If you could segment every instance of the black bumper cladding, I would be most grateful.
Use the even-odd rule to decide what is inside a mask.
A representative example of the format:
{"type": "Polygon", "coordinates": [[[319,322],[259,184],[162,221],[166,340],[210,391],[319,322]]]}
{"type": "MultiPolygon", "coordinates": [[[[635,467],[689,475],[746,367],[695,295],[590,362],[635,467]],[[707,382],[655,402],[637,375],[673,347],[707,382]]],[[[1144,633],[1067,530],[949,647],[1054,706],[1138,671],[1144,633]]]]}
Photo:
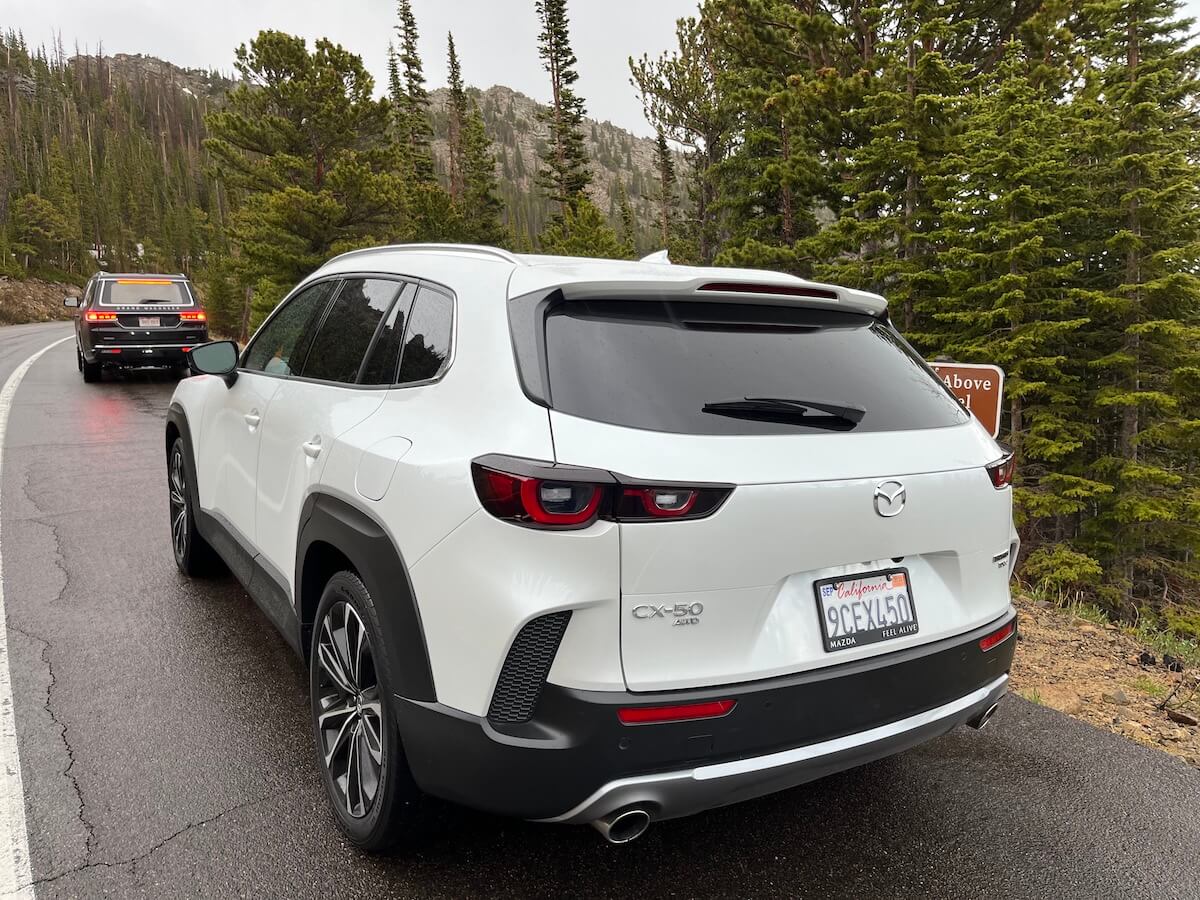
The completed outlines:
{"type": "MultiPolygon", "coordinates": [[[[652,693],[579,691],[546,684],[531,720],[518,724],[493,723],[441,705],[397,699],[398,716],[408,759],[417,782],[426,792],[475,808],[530,819],[563,819],[615,781],[745,760],[833,740],[909,719],[977,693],[979,698],[936,727],[925,726],[904,739],[878,745],[892,753],[940,733],[990,705],[1000,694],[1015,651],[1015,635],[985,652],[978,642],[1012,618],[1007,616],[970,633],[918,647],[801,674],[718,688],[652,693]],[[735,699],[736,707],[723,718],[629,727],[618,722],[617,710],[623,707],[698,703],[718,699],[735,699]]],[[[778,788],[852,766],[887,753],[868,754],[860,750],[840,763],[827,759],[807,777],[774,779],[778,788]]],[[[684,802],[675,810],[660,810],[664,816],[695,811],[684,802]]],[[[726,802],[766,792],[746,789],[726,802]]]]}

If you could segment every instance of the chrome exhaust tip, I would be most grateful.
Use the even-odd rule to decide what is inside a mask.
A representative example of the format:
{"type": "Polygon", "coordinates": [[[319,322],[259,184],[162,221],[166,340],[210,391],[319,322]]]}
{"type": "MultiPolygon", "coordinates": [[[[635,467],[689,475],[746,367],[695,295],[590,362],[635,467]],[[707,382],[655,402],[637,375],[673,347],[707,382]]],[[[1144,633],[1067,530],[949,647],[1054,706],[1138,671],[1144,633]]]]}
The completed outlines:
{"type": "Polygon", "coordinates": [[[978,730],[983,728],[989,721],[998,708],[998,703],[994,703],[981,713],[968,721],[967,724],[974,729],[978,730]]]}
{"type": "Polygon", "coordinates": [[[615,812],[590,823],[610,844],[625,844],[631,842],[641,836],[649,827],[651,820],[650,814],[644,809],[638,808],[634,808],[615,812]]]}

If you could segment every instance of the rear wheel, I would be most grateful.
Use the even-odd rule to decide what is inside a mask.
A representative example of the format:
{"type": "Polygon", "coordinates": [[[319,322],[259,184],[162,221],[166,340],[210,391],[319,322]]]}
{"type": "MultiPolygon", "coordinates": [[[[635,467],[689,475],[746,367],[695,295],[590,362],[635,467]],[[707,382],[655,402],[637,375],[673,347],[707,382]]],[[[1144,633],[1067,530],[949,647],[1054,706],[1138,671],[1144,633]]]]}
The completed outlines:
{"type": "Polygon", "coordinates": [[[99,382],[102,377],[102,371],[99,362],[88,362],[80,351],[79,360],[79,365],[85,383],[92,383],[99,382]]]}
{"type": "Polygon", "coordinates": [[[362,849],[375,852],[394,845],[415,823],[421,797],[409,772],[393,716],[387,662],[374,605],[367,589],[354,572],[340,571],[326,585],[315,619],[310,658],[310,693],[315,742],[322,779],[340,828],[350,842],[362,849]]]}
{"type": "Polygon", "coordinates": [[[189,488],[185,446],[182,438],[177,438],[172,446],[168,461],[168,481],[171,535],[174,558],[180,571],[187,576],[202,576],[212,574],[220,570],[221,564],[218,555],[196,529],[189,488]]]}

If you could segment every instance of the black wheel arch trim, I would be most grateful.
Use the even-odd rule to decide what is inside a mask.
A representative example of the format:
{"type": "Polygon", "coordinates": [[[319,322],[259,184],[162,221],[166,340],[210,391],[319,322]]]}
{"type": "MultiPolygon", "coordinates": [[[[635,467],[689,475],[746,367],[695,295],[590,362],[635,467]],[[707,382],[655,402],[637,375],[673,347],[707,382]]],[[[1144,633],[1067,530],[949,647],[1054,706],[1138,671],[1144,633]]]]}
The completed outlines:
{"type": "MultiPolygon", "coordinates": [[[[325,492],[313,492],[306,500],[302,510],[297,541],[295,582],[298,587],[296,610],[316,609],[320,596],[305,598],[298,595],[304,580],[304,567],[310,548],[318,542],[330,545],[348,559],[373,598],[383,634],[382,640],[388,656],[393,692],[412,700],[427,702],[437,701],[421,618],[408,568],[401,553],[384,527],[373,515],[344,499],[325,492]]],[[[300,640],[306,649],[311,643],[312,622],[300,613],[300,640]]]]}

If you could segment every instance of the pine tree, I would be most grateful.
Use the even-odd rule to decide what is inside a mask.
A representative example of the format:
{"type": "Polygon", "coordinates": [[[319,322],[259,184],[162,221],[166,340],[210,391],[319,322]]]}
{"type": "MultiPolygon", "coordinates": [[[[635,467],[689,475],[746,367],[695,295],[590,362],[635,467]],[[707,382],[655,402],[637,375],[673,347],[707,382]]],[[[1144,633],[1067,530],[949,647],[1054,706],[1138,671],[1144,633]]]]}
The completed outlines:
{"type": "Polygon", "coordinates": [[[658,222],[661,244],[664,249],[670,247],[675,216],[676,201],[676,177],[673,155],[664,132],[659,128],[656,137],[654,162],[658,178],[656,191],[651,198],[658,206],[658,222]]]}
{"type": "Polygon", "coordinates": [[[536,10],[541,30],[539,34],[539,54],[545,70],[550,76],[552,98],[550,108],[542,115],[549,128],[550,151],[539,173],[539,181],[550,199],[558,204],[561,211],[577,202],[591,181],[581,128],[585,111],[584,102],[573,90],[578,77],[575,67],[577,60],[570,44],[569,27],[565,0],[536,0],[536,10]]]}
{"type": "Polygon", "coordinates": [[[1196,277],[1200,240],[1200,179],[1196,170],[1198,113],[1195,103],[1200,50],[1190,44],[1188,23],[1177,19],[1174,0],[1100,0],[1083,7],[1088,21],[1086,48],[1093,61],[1079,103],[1087,122],[1086,145],[1095,224],[1087,267],[1094,358],[1089,363],[1102,378],[1092,400],[1100,431],[1093,471],[1113,489],[1084,534],[1105,565],[1113,593],[1128,610],[1140,597],[1178,598],[1194,592],[1200,577],[1194,561],[1200,548],[1200,483],[1195,464],[1200,448],[1200,282],[1196,277]]]}
{"type": "Polygon", "coordinates": [[[618,237],[599,208],[586,197],[580,196],[575,202],[564,207],[561,221],[552,222],[541,234],[541,252],[558,255],[618,259],[624,259],[630,256],[629,249],[618,237]]]}
{"type": "Polygon", "coordinates": [[[473,103],[466,119],[463,137],[463,179],[464,185],[463,216],[468,225],[471,241],[489,245],[505,245],[510,241],[501,221],[503,206],[497,195],[496,164],[485,129],[482,115],[477,105],[473,103]]]}
{"type": "Polygon", "coordinates": [[[395,30],[399,40],[398,71],[395,82],[401,86],[400,94],[392,99],[397,103],[397,125],[408,163],[417,181],[426,182],[434,180],[433,163],[429,143],[432,134],[428,114],[429,102],[418,45],[418,30],[410,0],[397,0],[397,23],[395,30]]]}
{"type": "Polygon", "coordinates": [[[633,258],[636,254],[637,239],[635,215],[629,201],[628,193],[623,181],[617,181],[616,186],[616,203],[621,226],[620,238],[624,249],[624,257],[633,258]]]}
{"type": "Polygon", "coordinates": [[[466,176],[465,131],[467,127],[468,109],[467,99],[462,80],[461,69],[452,33],[448,37],[449,94],[446,105],[449,164],[449,189],[452,200],[456,203],[462,203],[465,191],[466,176]]]}

